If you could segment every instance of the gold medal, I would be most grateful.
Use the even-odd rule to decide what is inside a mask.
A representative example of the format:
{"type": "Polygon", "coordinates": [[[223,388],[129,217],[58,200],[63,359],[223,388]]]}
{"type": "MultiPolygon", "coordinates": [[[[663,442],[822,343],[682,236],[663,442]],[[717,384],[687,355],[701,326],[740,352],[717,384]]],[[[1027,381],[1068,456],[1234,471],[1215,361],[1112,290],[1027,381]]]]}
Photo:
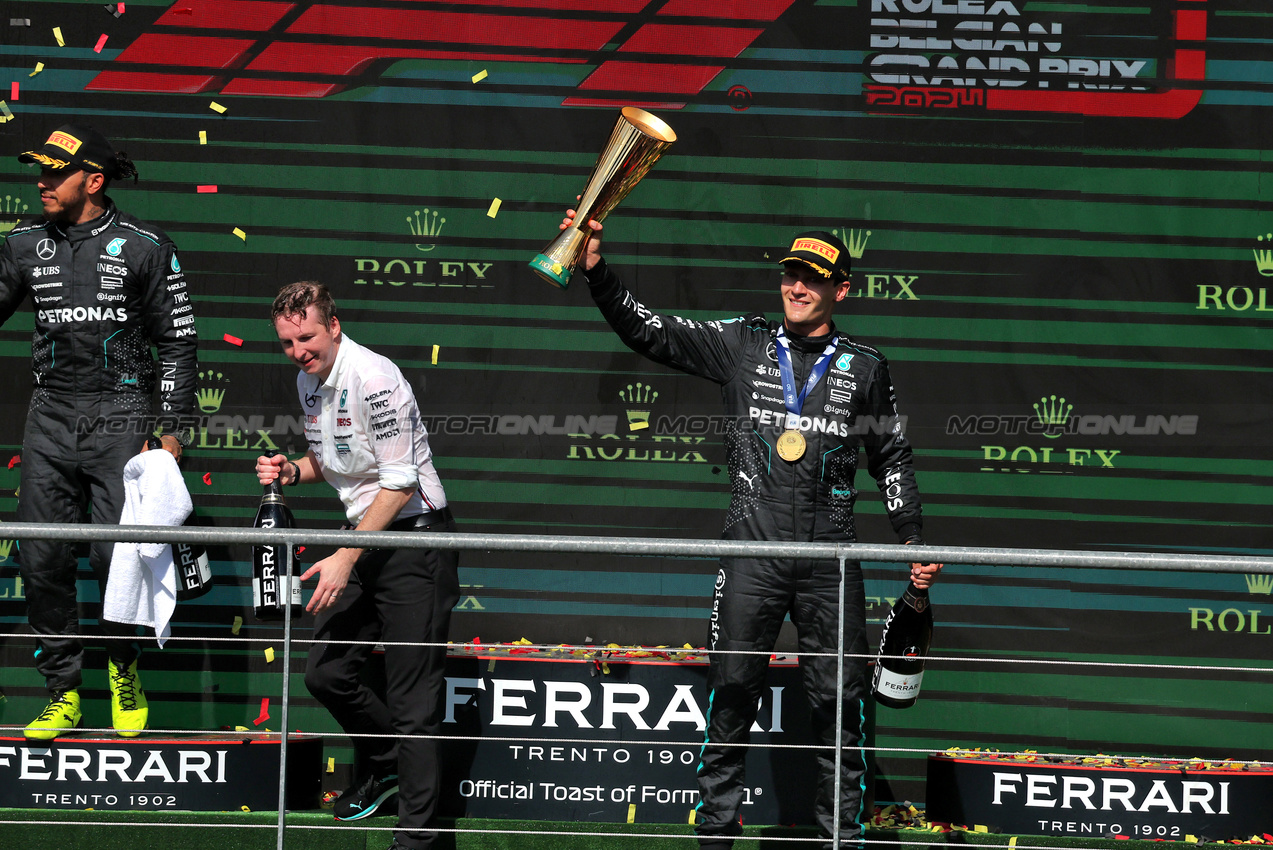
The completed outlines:
{"type": "Polygon", "coordinates": [[[787,430],[776,440],[776,448],[779,455],[782,459],[792,462],[799,460],[804,454],[806,450],[806,440],[797,430],[787,430]]]}

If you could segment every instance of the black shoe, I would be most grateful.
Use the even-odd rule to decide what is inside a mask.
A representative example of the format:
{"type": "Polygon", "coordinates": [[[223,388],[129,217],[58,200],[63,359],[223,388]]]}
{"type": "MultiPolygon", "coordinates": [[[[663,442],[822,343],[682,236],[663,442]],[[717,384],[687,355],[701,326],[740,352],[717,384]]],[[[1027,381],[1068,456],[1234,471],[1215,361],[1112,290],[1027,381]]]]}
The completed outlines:
{"type": "Polygon", "coordinates": [[[381,778],[370,775],[343,793],[334,803],[334,815],[337,820],[344,821],[358,820],[372,815],[387,801],[398,793],[398,778],[395,774],[381,778]]]}

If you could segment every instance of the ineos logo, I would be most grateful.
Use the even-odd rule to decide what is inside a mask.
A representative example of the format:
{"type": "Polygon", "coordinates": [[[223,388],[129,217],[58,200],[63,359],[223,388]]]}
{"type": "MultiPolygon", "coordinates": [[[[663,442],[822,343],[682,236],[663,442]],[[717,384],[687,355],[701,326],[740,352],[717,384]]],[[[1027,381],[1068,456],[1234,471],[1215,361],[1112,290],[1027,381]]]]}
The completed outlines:
{"type": "Polygon", "coordinates": [[[56,246],[53,240],[49,238],[44,238],[37,244],[36,249],[37,256],[42,260],[49,260],[56,254],[56,246]]]}

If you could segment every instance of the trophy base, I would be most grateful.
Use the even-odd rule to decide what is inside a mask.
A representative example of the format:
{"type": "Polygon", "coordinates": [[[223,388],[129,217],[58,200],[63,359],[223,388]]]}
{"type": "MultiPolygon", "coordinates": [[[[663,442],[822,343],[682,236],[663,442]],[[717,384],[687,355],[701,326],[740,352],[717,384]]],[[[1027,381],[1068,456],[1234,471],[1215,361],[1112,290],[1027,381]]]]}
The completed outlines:
{"type": "Polygon", "coordinates": [[[540,253],[527,265],[543,280],[562,289],[567,289],[572,273],[570,269],[564,267],[545,254],[540,253]]]}

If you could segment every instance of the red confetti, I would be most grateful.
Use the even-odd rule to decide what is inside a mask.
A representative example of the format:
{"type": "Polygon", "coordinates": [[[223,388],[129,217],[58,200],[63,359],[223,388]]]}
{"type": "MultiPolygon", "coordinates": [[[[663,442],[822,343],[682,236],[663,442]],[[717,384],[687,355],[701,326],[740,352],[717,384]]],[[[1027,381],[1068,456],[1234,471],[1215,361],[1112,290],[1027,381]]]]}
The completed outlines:
{"type": "Polygon", "coordinates": [[[117,4],[118,13],[121,15],[125,13],[125,2],[121,2],[117,4]]]}
{"type": "Polygon", "coordinates": [[[197,185],[196,189],[197,193],[217,193],[218,189],[217,185],[197,185]]]}
{"type": "Polygon", "coordinates": [[[20,464],[21,460],[20,455],[14,455],[10,460],[8,464],[8,469],[12,469],[16,464],[20,464]]]}
{"type": "Polygon", "coordinates": [[[208,472],[203,475],[202,479],[205,485],[211,486],[212,480],[212,476],[210,472],[208,472]]]}
{"type": "Polygon", "coordinates": [[[262,698],[261,704],[260,715],[254,719],[253,723],[258,726],[262,723],[269,719],[269,714],[268,710],[269,706],[269,698],[267,697],[262,698]]]}
{"type": "Polygon", "coordinates": [[[296,549],[296,555],[298,555],[304,552],[306,548],[307,547],[301,546],[296,549]]]}
{"type": "Polygon", "coordinates": [[[10,99],[16,102],[19,98],[19,82],[13,81],[11,84],[11,90],[10,99]]]}
{"type": "Polygon", "coordinates": [[[108,39],[108,35],[103,33],[99,38],[93,52],[100,53],[105,45],[108,39]]]}
{"type": "Polygon", "coordinates": [[[243,340],[227,333],[223,335],[223,340],[228,343],[238,346],[243,346],[243,340]]]}

